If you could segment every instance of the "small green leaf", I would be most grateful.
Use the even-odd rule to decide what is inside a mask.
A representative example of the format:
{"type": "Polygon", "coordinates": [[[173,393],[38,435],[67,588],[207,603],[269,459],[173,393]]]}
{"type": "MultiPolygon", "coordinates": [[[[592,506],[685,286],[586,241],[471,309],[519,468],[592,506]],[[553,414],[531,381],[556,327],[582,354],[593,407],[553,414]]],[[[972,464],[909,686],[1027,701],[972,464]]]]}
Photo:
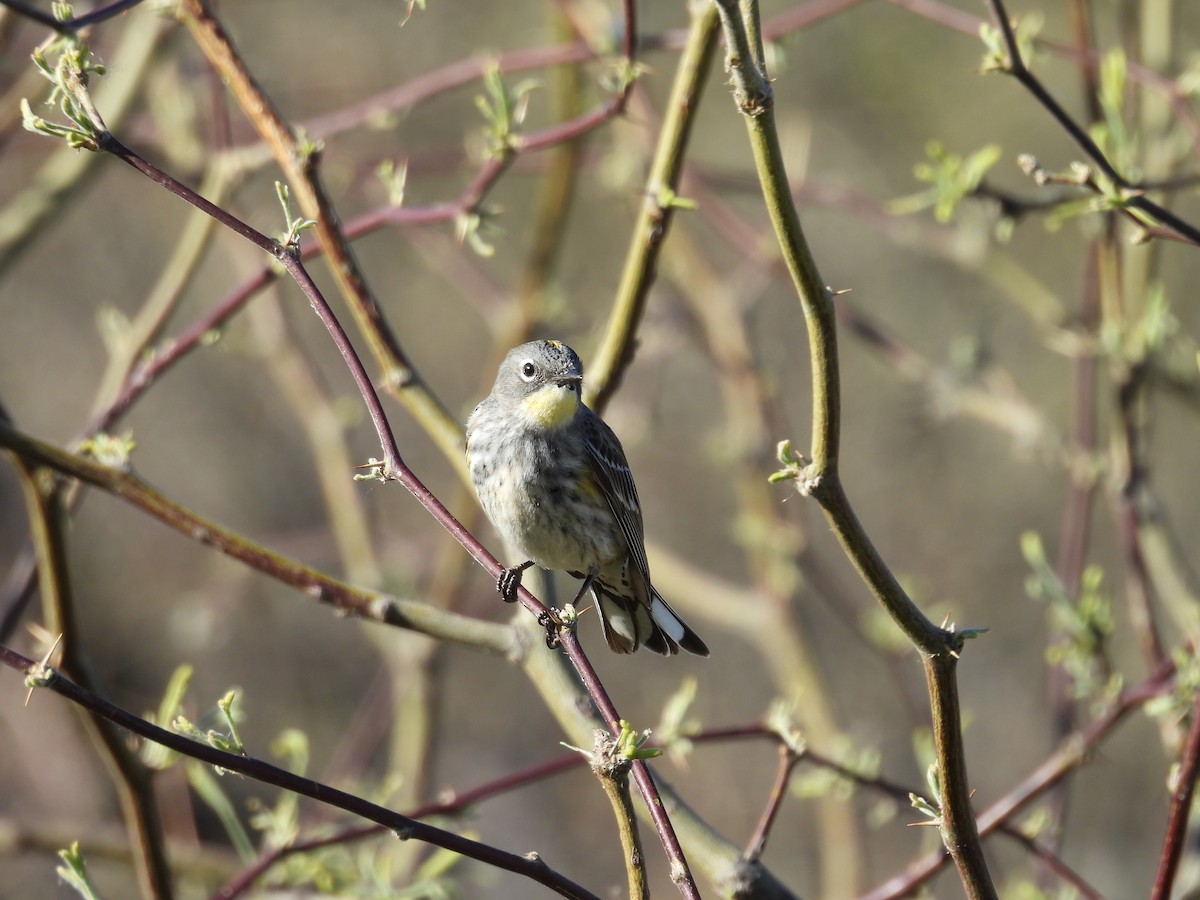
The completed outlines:
{"type": "Polygon", "coordinates": [[[387,190],[389,204],[396,208],[403,207],[408,169],[407,162],[398,164],[391,160],[384,160],[376,167],[376,173],[387,190]]]}
{"type": "Polygon", "coordinates": [[[77,33],[59,34],[33,53],[31,58],[38,72],[52,83],[53,87],[47,102],[48,107],[56,105],[69,124],[52,122],[42,117],[33,115],[27,100],[21,103],[23,127],[33,132],[62,140],[75,149],[98,150],[100,136],[99,123],[93,121],[84,104],[91,104],[86,91],[88,75],[103,75],[105,67],[93,61],[88,44],[77,33]]]}
{"type": "Polygon", "coordinates": [[[497,64],[493,62],[487,68],[482,79],[484,93],[475,97],[475,102],[485,121],[486,152],[489,158],[501,158],[511,154],[517,142],[519,127],[524,121],[528,108],[530,94],[540,86],[535,80],[522,81],[511,89],[505,82],[497,64]]]}
{"type": "Polygon", "coordinates": [[[1105,54],[1101,62],[1100,73],[1100,102],[1105,109],[1119,116],[1123,107],[1127,76],[1127,60],[1123,50],[1118,47],[1105,54]]]}
{"type": "Polygon", "coordinates": [[[979,36],[985,48],[985,53],[980,70],[985,73],[992,72],[1006,72],[1010,69],[1008,57],[1001,32],[994,25],[984,22],[979,25],[979,36]]]}
{"type": "Polygon", "coordinates": [[[668,744],[675,740],[693,732],[698,724],[688,720],[687,716],[696,697],[698,686],[697,680],[690,676],[684,678],[677,690],[669,696],[664,704],[659,724],[656,730],[668,744]]]}
{"type": "Polygon", "coordinates": [[[1026,532],[1021,539],[1022,552],[1031,569],[1031,574],[1026,580],[1026,589],[1031,599],[1048,603],[1050,626],[1058,637],[1047,647],[1046,658],[1049,663],[1063,669],[1070,679],[1073,696],[1078,699],[1103,697],[1108,685],[1105,673],[1108,667],[1103,658],[1106,640],[1114,628],[1111,598],[1102,590],[1103,570],[1096,566],[1089,566],[1082,572],[1076,598],[1072,598],[1047,560],[1039,537],[1034,532],[1026,532]]]}
{"type": "Polygon", "coordinates": [[[132,451],[136,448],[136,442],[132,439],[132,430],[126,430],[122,435],[113,435],[100,432],[80,442],[78,449],[81,454],[89,456],[108,468],[124,472],[129,471],[132,451]]]}
{"type": "MultiPolygon", "coordinates": [[[[174,671],[165,690],[157,711],[146,718],[163,727],[177,718],[193,674],[193,667],[187,664],[181,664],[174,671]]],[[[141,756],[144,763],[150,768],[156,770],[166,769],[177,757],[176,753],[160,744],[148,741],[142,745],[141,756]]]]}
{"type": "Polygon", "coordinates": [[[914,175],[917,180],[932,185],[927,190],[891,201],[889,211],[894,215],[910,214],[932,207],[938,222],[949,222],[961,201],[975,194],[984,177],[1003,155],[999,145],[987,145],[966,156],[950,153],[938,141],[930,141],[926,146],[927,161],[914,165],[914,175]]]}
{"type": "Polygon", "coordinates": [[[968,627],[955,630],[955,635],[962,640],[966,640],[975,639],[991,630],[987,627],[968,627]]]}
{"type": "Polygon", "coordinates": [[[778,697],[769,705],[765,720],[766,727],[776,734],[788,749],[794,754],[798,755],[803,754],[806,748],[806,741],[801,730],[795,723],[795,703],[778,697]]]}
{"type": "Polygon", "coordinates": [[[1138,155],[1135,138],[1125,123],[1124,116],[1128,64],[1124,51],[1118,47],[1105,54],[1101,61],[1099,85],[1099,101],[1104,117],[1104,130],[1103,149],[1121,171],[1135,179],[1139,177],[1136,167],[1138,155]]]}
{"type": "Polygon", "coordinates": [[[286,229],[279,242],[284,246],[291,248],[298,246],[299,237],[304,232],[313,228],[317,225],[316,220],[292,216],[290,201],[290,190],[288,186],[280,181],[275,181],[275,188],[277,197],[282,207],[286,224],[286,229]]]}
{"type": "Polygon", "coordinates": [[[941,812],[937,807],[921,796],[910,792],[909,795],[911,806],[923,815],[930,819],[932,823],[937,823],[941,821],[941,812]]]}
{"type": "Polygon", "coordinates": [[[229,750],[239,755],[245,755],[245,748],[237,729],[237,721],[243,717],[239,713],[235,715],[233,707],[237,695],[236,691],[230,690],[218,702],[217,706],[228,729],[228,740],[227,745],[229,750]]]}
{"type": "MultiPolygon", "coordinates": [[[[650,71],[649,67],[636,61],[632,62],[622,55],[615,57],[609,67],[600,77],[600,84],[604,89],[617,94],[623,93],[643,75],[650,71]]],[[[777,77],[780,73],[772,67],[773,71],[777,77]]]]}
{"type": "Polygon", "coordinates": [[[86,900],[99,900],[99,896],[92,884],[86,870],[85,861],[79,848],[78,842],[73,842],[68,849],[59,850],[58,854],[64,865],[56,867],[56,872],[64,882],[86,900]]]}
{"type": "Polygon", "coordinates": [[[185,769],[189,785],[196,794],[213,812],[222,825],[242,860],[248,864],[258,856],[247,831],[241,822],[232,803],[207,765],[188,759],[185,769]]]}
{"type": "Polygon", "coordinates": [[[655,201],[661,209],[673,209],[694,210],[698,208],[698,204],[695,200],[678,195],[673,189],[665,185],[659,187],[655,195],[655,201]]]}
{"type": "Polygon", "coordinates": [[[650,729],[646,729],[640,732],[635,731],[628,722],[621,720],[620,725],[621,730],[616,739],[616,753],[619,758],[631,761],[656,758],[662,755],[662,749],[645,747],[651,735],[650,729]]]}
{"type": "Polygon", "coordinates": [[[489,258],[495,255],[495,247],[484,239],[482,232],[488,224],[487,218],[481,211],[471,211],[460,215],[457,220],[457,235],[460,243],[464,243],[468,246],[478,255],[484,258],[489,258]]]}
{"type": "Polygon", "coordinates": [[[798,480],[803,478],[805,470],[809,462],[803,455],[793,450],[790,440],[786,439],[777,443],[777,460],[784,467],[768,476],[768,482],[773,484],[788,480],[798,480]]]}

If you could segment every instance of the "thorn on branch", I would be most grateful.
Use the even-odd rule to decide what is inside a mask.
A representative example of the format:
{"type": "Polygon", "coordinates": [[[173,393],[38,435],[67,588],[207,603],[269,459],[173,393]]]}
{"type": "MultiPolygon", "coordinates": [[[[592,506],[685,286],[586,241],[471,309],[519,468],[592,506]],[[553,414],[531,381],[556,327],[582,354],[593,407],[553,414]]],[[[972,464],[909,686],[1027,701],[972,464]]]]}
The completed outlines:
{"type": "Polygon", "coordinates": [[[25,685],[29,688],[24,705],[28,706],[34,690],[37,688],[49,686],[57,676],[57,672],[48,664],[51,658],[57,650],[62,640],[62,634],[59,634],[38,663],[26,674],[25,685]]]}
{"type": "Polygon", "coordinates": [[[369,481],[374,480],[385,482],[391,480],[387,471],[385,461],[370,457],[367,463],[356,466],[353,468],[368,470],[365,472],[356,474],[352,477],[354,481],[369,481]]]}

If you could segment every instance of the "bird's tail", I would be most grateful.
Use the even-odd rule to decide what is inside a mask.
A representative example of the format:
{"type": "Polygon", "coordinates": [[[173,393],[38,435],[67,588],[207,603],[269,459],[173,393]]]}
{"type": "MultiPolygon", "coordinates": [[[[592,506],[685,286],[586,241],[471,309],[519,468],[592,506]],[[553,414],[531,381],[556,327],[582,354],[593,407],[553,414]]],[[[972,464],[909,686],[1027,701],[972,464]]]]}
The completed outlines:
{"type": "Polygon", "coordinates": [[[681,648],[693,654],[707,657],[710,652],[701,638],[680,618],[655,589],[651,588],[651,601],[648,607],[631,596],[623,596],[611,591],[604,584],[594,584],[593,589],[606,641],[612,650],[619,653],[633,653],[641,646],[661,655],[677,654],[681,648]]]}

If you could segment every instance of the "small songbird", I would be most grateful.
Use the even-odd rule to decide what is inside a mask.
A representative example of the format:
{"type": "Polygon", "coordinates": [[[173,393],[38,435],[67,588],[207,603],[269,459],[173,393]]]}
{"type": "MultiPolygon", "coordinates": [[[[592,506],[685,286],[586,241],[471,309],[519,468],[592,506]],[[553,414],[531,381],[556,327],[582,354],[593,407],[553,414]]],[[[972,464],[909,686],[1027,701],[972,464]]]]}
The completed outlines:
{"type": "Polygon", "coordinates": [[[480,504],[500,536],[528,560],[505,571],[497,584],[506,601],[514,599],[523,571],[532,565],[564,571],[584,580],[576,600],[590,591],[598,610],[607,644],[616,653],[632,653],[642,646],[664,655],[684,650],[704,657],[710,653],[706,645],[652,587],[645,550],[642,515],[634,481],[619,440],[610,427],[581,401],[582,365],[574,350],[559,341],[537,340],[512,349],[501,364],[492,391],[472,412],[466,430],[467,461],[480,504]]]}

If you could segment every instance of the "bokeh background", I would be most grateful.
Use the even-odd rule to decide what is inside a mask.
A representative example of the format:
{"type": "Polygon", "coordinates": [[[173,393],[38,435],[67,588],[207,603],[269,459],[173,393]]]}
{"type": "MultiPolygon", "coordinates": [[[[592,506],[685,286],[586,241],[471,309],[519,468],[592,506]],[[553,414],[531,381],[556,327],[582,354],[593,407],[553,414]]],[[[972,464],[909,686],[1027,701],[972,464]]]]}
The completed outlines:
{"type": "MultiPolygon", "coordinates": [[[[921,378],[848,330],[841,335],[844,483],[878,549],[930,617],[991,630],[968,646],[959,670],[974,801],[983,810],[1039,765],[1059,742],[1045,651],[1054,638],[1046,605],[1029,597],[1021,535],[1036,532],[1054,561],[1070,478],[1062,450],[1070,425],[1072,360],[1055,338],[1072,329],[1098,219],[1021,219],[1006,243],[996,240],[997,204],[968,200],[943,224],[927,209],[896,217],[888,203],[926,189],[913,175],[933,139],[960,155],[996,143],[1002,154],[987,183],[1030,199],[1039,193],[1014,163],[1025,152],[1060,170],[1081,154],[1014,80],[980,72],[983,43],[955,27],[987,14],[981,2],[930,5],[850,2],[772,46],[777,112],[805,227],[824,277],[855,310],[926,364],[921,378]]],[[[591,615],[582,620],[583,640],[624,718],[650,728],[687,678],[697,682],[691,717],[707,728],[753,723],[782,698],[816,750],[924,790],[928,712],[919,657],[890,631],[813,505],[787,485],[767,486],[777,439],[809,442],[810,382],[804,319],[790,286],[714,226],[702,204],[676,218],[641,329],[637,355],[607,413],[638,475],[656,582],[713,649],[710,659],[611,656],[591,615]],[[745,327],[770,426],[751,447],[731,414],[700,309],[725,302],[745,327]],[[770,622],[784,622],[808,656],[781,659],[770,622]],[[734,585],[761,635],[727,625],[743,612],[718,606],[734,585]],[[772,559],[772,591],[756,561],[772,559]],[[712,595],[672,587],[712,583],[712,595]],[[747,459],[762,479],[741,481],[747,459]]],[[[289,727],[308,735],[311,774],[369,792],[462,790],[562,753],[562,733],[520,671],[504,660],[348,619],[169,530],[114,498],[89,491],[71,524],[70,559],[87,647],[112,699],[137,713],[154,709],[178,664],[195,667],[185,710],[199,721],[228,688],[240,689],[244,740],[258,756],[289,727]]],[[[282,281],[159,382],[122,422],[135,436],[134,469],[170,497],[279,551],[338,576],[345,574],[307,435],[264,350],[277,335],[310,363],[340,416],[355,463],[379,452],[346,369],[298,290],[282,281]]],[[[0,261],[0,401],[24,431],[67,446],[86,424],[112,336],[141,308],[193,214],[188,206],[114,159],[101,157],[43,226],[0,261]]],[[[223,3],[218,12],[267,92],[291,121],[302,124],[467,57],[563,42],[572,22],[598,41],[618,22],[614,3],[432,4],[403,23],[403,3],[223,3]]],[[[523,155],[488,198],[490,258],[459,242],[452,224],[376,231],[354,247],[394,329],[430,387],[462,422],[490,385],[529,259],[538,195],[551,154],[523,155]]],[[[105,896],[133,894],[114,794],[71,707],[0,674],[0,835],[0,897],[71,896],[55,876],[52,849],[80,839],[105,896]]],[[[559,254],[537,299],[537,334],[564,339],[589,361],[608,317],[677,53],[652,50],[626,115],[583,140],[573,200],[559,231],[559,254]]],[[[1164,826],[1171,755],[1157,721],[1135,712],[1072,780],[1061,832],[1061,856],[1106,897],[1138,896],[1151,884],[1164,826]]],[[[188,184],[200,185],[223,146],[253,147],[255,139],[184,30],[140,8],[93,30],[94,52],[119,76],[135,29],[160,31],[118,135],[188,184]]],[[[937,845],[937,831],[869,790],[830,786],[801,765],[763,859],[800,896],[865,891],[937,845]],[[856,840],[837,851],[823,843],[848,812],[856,840]],[[850,872],[830,873],[827,853],[850,852],[850,872]]],[[[452,200],[478,169],[482,126],[475,84],[326,139],[321,169],[344,222],[388,201],[375,170],[380,160],[407,161],[406,205],[452,200]]],[[[481,839],[544,859],[606,897],[625,891],[610,814],[594,781],[583,769],[482,804],[464,822],[481,839]]],[[[776,749],[765,741],[707,744],[656,768],[733,843],[749,838],[776,770],[776,749]]],[[[1189,385],[1150,394],[1147,462],[1152,486],[1184,560],[1195,558],[1200,520],[1195,467],[1200,436],[1194,366],[1189,385]]],[[[420,600],[463,554],[399,485],[358,484],[387,590],[420,600]]],[[[687,159],[688,176],[772,246],[743,126],[718,63],[710,76],[687,159]]],[[[46,32],[8,11],[0,21],[0,216],[9,216],[62,148],[20,128],[17,100],[42,90],[27,57],[46,32]]],[[[1104,358],[1097,379],[1097,492],[1086,550],[1113,602],[1112,667],[1132,684],[1148,672],[1129,624],[1108,453],[1116,401],[1104,358]]],[[[168,830],[191,870],[181,894],[200,897],[239,867],[221,826],[175,771],[160,778],[168,830]]],[[[1125,241],[1126,287],[1131,308],[1145,304],[1145,283],[1160,279],[1183,337],[1197,331],[1197,251],[1174,242],[1136,248],[1125,241]]],[[[234,235],[215,231],[165,333],[174,334],[261,267],[262,256],[234,235]]],[[[386,408],[408,464],[504,558],[450,464],[398,403],[386,408]]],[[[239,178],[221,205],[264,231],[282,230],[269,163],[239,178]]],[[[1092,3],[1098,47],[1140,49],[1152,19],[1139,3],[1092,3]]],[[[1172,153],[1183,173],[1197,166],[1171,123],[1153,125],[1154,89],[1129,84],[1130,126],[1149,123],[1140,151],[1172,153]]],[[[0,465],[0,571],[16,563],[28,523],[12,467],[0,465]]],[[[463,564],[446,601],[460,612],[497,621],[510,617],[481,568],[463,564]]],[[[527,897],[539,888],[465,861],[450,873],[462,897],[527,897]]],[[[996,837],[987,843],[996,881],[1010,897],[1043,876],[1024,851],[996,837]]],[[[1069,56],[1042,48],[1035,69],[1074,115],[1083,116],[1080,70],[1069,56]]],[[[1190,3],[1174,5],[1165,75],[1182,72],[1200,34],[1200,15],[1190,3]]],[[[554,123],[564,69],[505,76],[534,80],[526,128],[554,123]]],[[[684,3],[640,4],[641,33],[661,36],[688,23],[684,3]]],[[[1069,46],[1067,4],[1023,3],[1011,12],[1043,17],[1042,37],[1069,46]]],[[[275,792],[231,777],[221,780],[243,818],[275,792]]],[[[603,101],[603,62],[579,67],[581,109],[603,101]]],[[[644,833],[657,894],[672,891],[653,832],[644,833]]],[[[33,656],[36,601],[9,642],[33,656]]],[[[1156,606],[1170,648],[1187,639],[1182,621],[1156,606]]],[[[962,892],[949,869],[932,883],[936,897],[962,892]]],[[[305,829],[338,818],[301,803],[305,829]]],[[[766,18],[818,4],[767,2],[766,18]]],[[[337,292],[318,261],[309,266],[331,298],[337,292]]],[[[1078,722],[1095,714],[1094,696],[1076,704],[1078,722]]],[[[346,895],[386,896],[363,880],[346,895]]],[[[1176,198],[1182,216],[1200,212],[1187,195],[1176,198]]]]}

